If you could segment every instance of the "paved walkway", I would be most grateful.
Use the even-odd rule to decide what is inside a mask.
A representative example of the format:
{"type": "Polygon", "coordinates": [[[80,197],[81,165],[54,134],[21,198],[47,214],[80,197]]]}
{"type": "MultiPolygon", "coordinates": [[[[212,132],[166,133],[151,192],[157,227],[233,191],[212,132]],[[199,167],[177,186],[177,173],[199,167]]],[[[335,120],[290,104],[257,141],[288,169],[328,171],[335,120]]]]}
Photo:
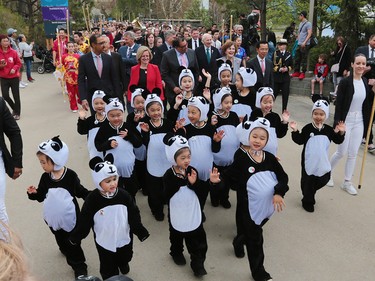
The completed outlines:
{"type": "MultiPolygon", "coordinates": [[[[264,227],[266,261],[265,267],[272,275],[275,281],[350,281],[357,280],[372,281],[375,277],[374,257],[375,253],[375,206],[374,202],[375,194],[374,184],[375,156],[369,154],[362,188],[357,196],[351,196],[341,190],[337,185],[343,180],[343,160],[334,172],[334,178],[337,184],[334,188],[326,187],[317,193],[316,213],[308,213],[303,210],[300,203],[301,195],[299,184],[300,176],[300,153],[302,148],[293,143],[289,134],[279,142],[279,157],[290,178],[290,190],[285,197],[287,206],[284,212],[275,215],[264,227]]],[[[40,281],[70,281],[74,279],[72,271],[59,251],[52,235],[42,219],[42,204],[27,199],[26,188],[30,185],[37,185],[42,171],[35,154],[39,143],[58,134],[68,144],[70,151],[68,166],[77,172],[84,186],[91,189],[93,185],[89,168],[85,136],[80,136],[76,131],[77,115],[70,112],[68,102],[64,102],[57,83],[51,74],[35,75],[36,82],[21,90],[22,112],[20,123],[24,142],[24,173],[18,181],[7,180],[7,206],[12,226],[20,233],[30,257],[33,272],[40,281]]],[[[169,255],[168,222],[156,222],[151,215],[146,198],[141,194],[137,194],[137,201],[140,208],[144,225],[148,228],[151,234],[150,238],[141,244],[135,237],[133,261],[131,263],[129,276],[136,281],[165,281],[174,280],[183,281],[195,279],[188,265],[181,267],[175,266],[169,255]]],[[[208,281],[240,281],[251,280],[247,259],[238,259],[234,256],[231,243],[235,233],[234,214],[234,206],[229,210],[211,207],[208,200],[206,208],[207,221],[204,225],[208,239],[208,252],[205,266],[209,274],[202,279],[208,281]]],[[[293,119],[298,121],[300,128],[309,121],[312,104],[307,97],[293,95],[290,99],[290,110],[293,119]]],[[[83,243],[90,274],[99,276],[98,258],[91,233],[83,243]]],[[[359,154],[353,183],[357,184],[362,154],[362,148],[359,154]]],[[[235,207],[235,193],[231,192],[230,200],[235,207]]],[[[277,100],[276,111],[280,113],[280,100],[277,100]]],[[[336,146],[331,145],[331,154],[336,146]]]]}

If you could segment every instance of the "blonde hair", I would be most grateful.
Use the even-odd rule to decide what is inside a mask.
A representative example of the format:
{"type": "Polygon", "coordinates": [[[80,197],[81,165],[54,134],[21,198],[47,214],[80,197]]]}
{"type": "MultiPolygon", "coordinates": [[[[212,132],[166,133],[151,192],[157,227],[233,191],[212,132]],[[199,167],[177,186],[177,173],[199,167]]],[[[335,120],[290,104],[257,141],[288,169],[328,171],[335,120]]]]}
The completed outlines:
{"type": "Polygon", "coordinates": [[[27,260],[26,256],[24,252],[22,243],[19,237],[6,225],[0,221],[0,281],[22,281],[31,280],[28,271],[28,267],[27,260]]]}
{"type": "Polygon", "coordinates": [[[142,46],[140,47],[139,47],[136,54],[136,58],[139,63],[140,63],[141,57],[145,51],[148,51],[150,56],[150,61],[152,60],[153,56],[151,50],[146,46],[142,46]]]}

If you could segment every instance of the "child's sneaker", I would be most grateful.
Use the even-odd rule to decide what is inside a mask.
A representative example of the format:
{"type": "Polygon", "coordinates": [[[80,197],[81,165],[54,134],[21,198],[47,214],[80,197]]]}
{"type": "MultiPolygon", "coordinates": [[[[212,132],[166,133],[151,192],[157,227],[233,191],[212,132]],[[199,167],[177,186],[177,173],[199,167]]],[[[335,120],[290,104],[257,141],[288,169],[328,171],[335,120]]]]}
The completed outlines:
{"type": "Polygon", "coordinates": [[[341,188],[345,191],[351,195],[357,195],[357,191],[351,182],[347,181],[346,181],[342,184],[341,188]]]}
{"type": "Polygon", "coordinates": [[[370,144],[369,146],[368,144],[368,152],[371,153],[375,153],[375,145],[374,144],[370,144]]]}

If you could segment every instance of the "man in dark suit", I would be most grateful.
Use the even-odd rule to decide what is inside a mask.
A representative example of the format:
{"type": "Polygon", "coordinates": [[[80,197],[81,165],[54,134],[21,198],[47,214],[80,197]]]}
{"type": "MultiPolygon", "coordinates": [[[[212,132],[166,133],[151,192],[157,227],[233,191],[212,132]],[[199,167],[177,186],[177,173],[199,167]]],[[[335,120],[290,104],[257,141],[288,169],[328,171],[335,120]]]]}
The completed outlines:
{"type": "Polygon", "coordinates": [[[188,49],[186,40],[182,37],[177,37],[173,42],[173,49],[164,52],[161,64],[161,74],[162,78],[165,83],[165,92],[168,102],[172,108],[175,103],[175,97],[182,92],[179,86],[179,80],[180,70],[181,66],[191,69],[194,75],[195,83],[197,83],[199,74],[199,68],[196,56],[194,50],[188,49]]]}
{"type": "Polygon", "coordinates": [[[105,38],[105,42],[103,50],[103,53],[107,54],[111,56],[114,70],[115,78],[115,80],[119,82],[119,84],[117,88],[119,92],[116,92],[116,97],[118,97],[121,102],[125,105],[124,96],[125,91],[126,93],[126,89],[124,88],[125,82],[125,71],[121,55],[115,52],[113,52],[113,46],[110,45],[110,40],[107,35],[105,38]],[[112,46],[112,51],[111,49],[112,46]]]}
{"type": "Polygon", "coordinates": [[[280,39],[277,43],[278,49],[273,55],[273,64],[274,86],[274,93],[275,99],[280,92],[282,96],[282,111],[286,110],[287,108],[289,94],[290,82],[291,79],[289,73],[292,69],[293,65],[293,60],[290,52],[286,51],[287,45],[287,39],[280,39]]]}
{"type": "MultiPolygon", "coordinates": [[[[366,56],[367,61],[367,65],[363,77],[367,78],[370,89],[375,83],[375,34],[372,34],[369,39],[369,44],[365,46],[359,46],[355,52],[355,55],[361,53],[366,56]]],[[[373,143],[373,133],[371,129],[371,131],[369,140],[368,151],[371,153],[375,153],[375,146],[373,143]]],[[[364,138],[366,138],[367,132],[367,128],[365,128],[364,133],[364,138]]],[[[371,105],[369,106],[372,106],[373,100],[373,94],[371,100],[371,105]]]]}
{"type": "Polygon", "coordinates": [[[257,91],[261,87],[269,87],[274,88],[273,73],[273,63],[268,59],[266,57],[268,53],[268,41],[259,41],[256,45],[257,56],[249,61],[247,64],[247,68],[251,68],[257,73],[257,82],[254,86],[254,90],[257,91]]]}
{"type": "Polygon", "coordinates": [[[118,53],[121,55],[124,66],[125,72],[125,82],[124,89],[127,89],[129,84],[130,78],[131,67],[137,64],[136,54],[140,45],[136,43],[135,42],[135,33],[132,31],[127,31],[124,33],[123,40],[125,41],[125,45],[119,48],[118,53]]]}
{"type": "Polygon", "coordinates": [[[155,55],[153,61],[153,63],[159,66],[159,70],[160,69],[161,59],[162,61],[162,56],[164,52],[169,50],[173,48],[172,44],[176,37],[176,32],[173,30],[167,30],[169,31],[165,31],[164,34],[165,40],[163,44],[157,48],[156,49],[155,55]]]}
{"type": "Polygon", "coordinates": [[[0,165],[0,225],[1,225],[0,229],[3,229],[3,225],[1,223],[8,224],[8,217],[6,212],[5,203],[6,178],[6,174],[14,180],[21,176],[22,172],[22,164],[23,146],[20,128],[18,126],[16,121],[10,112],[6,104],[4,99],[0,96],[0,165]],[[10,144],[11,151],[9,151],[5,140],[5,135],[8,139],[10,144]]]}
{"type": "Polygon", "coordinates": [[[191,40],[190,38],[187,42],[188,44],[188,48],[189,48],[193,50],[197,49],[198,47],[202,45],[202,43],[199,38],[199,30],[197,28],[193,28],[191,31],[191,40]]]}
{"type": "Polygon", "coordinates": [[[198,86],[198,92],[200,92],[205,86],[207,78],[203,75],[202,70],[203,69],[210,73],[212,77],[211,81],[211,85],[217,85],[218,81],[217,73],[218,69],[216,60],[221,57],[221,56],[217,48],[211,46],[212,42],[212,35],[207,33],[202,36],[202,45],[195,50],[196,56],[199,63],[199,69],[200,75],[202,79],[198,86]]]}
{"type": "Polygon", "coordinates": [[[110,56],[106,54],[103,54],[103,49],[105,42],[105,37],[99,34],[93,34],[90,39],[91,52],[88,53],[80,57],[78,72],[78,85],[80,98],[82,102],[82,106],[85,110],[92,109],[91,102],[92,95],[94,91],[99,89],[104,91],[109,96],[115,97],[119,90],[118,89],[119,81],[116,81],[116,75],[114,74],[114,70],[112,60],[110,56]]]}

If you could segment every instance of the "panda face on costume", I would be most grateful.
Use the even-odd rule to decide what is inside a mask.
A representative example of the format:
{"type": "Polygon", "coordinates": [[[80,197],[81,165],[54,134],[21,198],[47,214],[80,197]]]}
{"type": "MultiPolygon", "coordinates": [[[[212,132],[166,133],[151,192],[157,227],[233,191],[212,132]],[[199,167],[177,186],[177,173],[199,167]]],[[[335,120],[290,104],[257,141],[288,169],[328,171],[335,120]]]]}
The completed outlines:
{"type": "Polygon", "coordinates": [[[207,119],[207,115],[209,110],[209,105],[206,99],[205,98],[200,96],[195,96],[197,97],[191,97],[188,101],[188,117],[191,123],[195,124],[196,123],[201,121],[205,121],[207,119]]]}
{"type": "Polygon", "coordinates": [[[325,100],[317,100],[314,104],[312,110],[312,114],[314,122],[317,124],[323,123],[328,119],[329,115],[329,102],[325,100]],[[318,109],[323,112],[325,113],[323,114],[317,114],[320,112],[316,109],[318,109]],[[326,116],[321,116],[324,115],[326,116]]]}
{"type": "Polygon", "coordinates": [[[38,145],[38,150],[44,154],[51,158],[54,163],[54,168],[55,170],[59,170],[63,168],[66,163],[68,159],[69,154],[69,150],[66,144],[60,140],[59,136],[55,137],[42,143],[38,145]]]}
{"type": "Polygon", "coordinates": [[[111,163],[112,160],[113,163],[113,156],[112,154],[108,154],[107,156],[106,154],[106,160],[102,160],[100,157],[96,157],[92,159],[91,159],[89,164],[92,170],[92,175],[95,185],[99,190],[103,191],[103,190],[100,184],[102,181],[106,179],[115,176],[117,179],[118,175],[118,174],[116,166],[111,163]]]}
{"type": "Polygon", "coordinates": [[[145,111],[148,116],[153,119],[155,119],[162,118],[162,113],[164,110],[164,108],[163,103],[158,95],[154,93],[150,94],[148,94],[145,101],[145,111]],[[153,111],[157,110],[158,112],[152,112],[154,113],[153,115],[150,111],[150,107],[152,107],[154,103],[159,103],[161,109],[160,112],[159,112],[158,108],[154,108],[153,111]],[[152,115],[154,116],[151,116],[152,115]]]}

